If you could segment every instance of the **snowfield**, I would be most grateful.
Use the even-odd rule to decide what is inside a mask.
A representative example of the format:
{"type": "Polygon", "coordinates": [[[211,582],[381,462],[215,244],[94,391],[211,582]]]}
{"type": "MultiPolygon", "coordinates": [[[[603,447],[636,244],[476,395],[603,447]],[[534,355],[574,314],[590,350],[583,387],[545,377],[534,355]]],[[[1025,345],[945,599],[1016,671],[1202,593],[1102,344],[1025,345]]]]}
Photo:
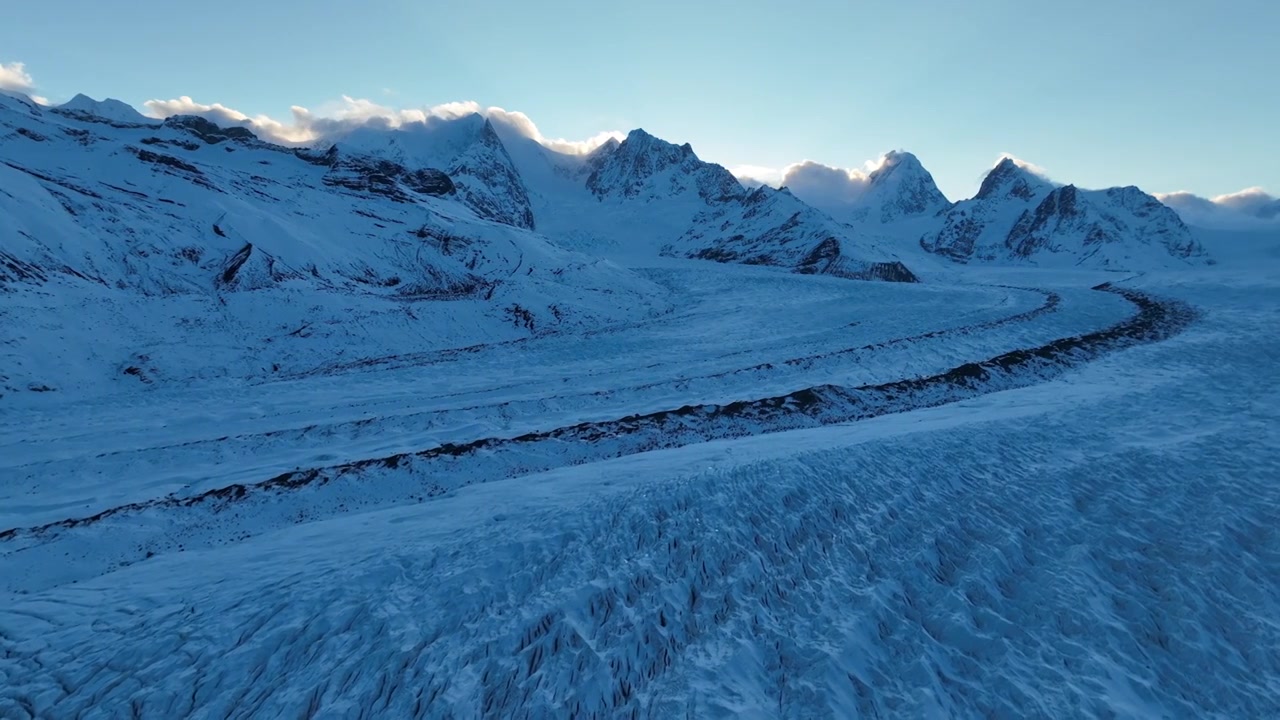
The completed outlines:
{"type": "Polygon", "coordinates": [[[893,153],[855,205],[818,209],[785,190],[746,190],[725,170],[639,130],[583,156],[562,155],[480,116],[342,134],[331,147],[281,148],[192,117],[148,120],[121,103],[79,97],[57,111],[0,95],[0,718],[1084,717],[1280,718],[1280,232],[1203,233],[1139,190],[1053,187],[1003,162],[976,199],[950,204],[910,153],[893,153]]]}
{"type": "MultiPolygon", "coordinates": [[[[1125,286],[1197,307],[1201,319],[1171,338],[1110,353],[1044,383],[854,423],[708,442],[507,477],[294,524],[273,508],[220,518],[191,539],[114,568],[131,544],[189,530],[180,505],[150,510],[130,519],[5,539],[0,563],[9,593],[0,613],[0,707],[7,716],[392,716],[693,715],[697,716],[1074,715],[1264,717],[1280,711],[1279,528],[1280,425],[1273,327],[1280,317],[1275,280],[1221,271],[1129,279],[1125,286]]],[[[135,409],[136,433],[120,422],[125,459],[92,457],[103,438],[69,437],[75,408],[54,409],[5,452],[6,462],[26,451],[63,456],[50,485],[6,497],[6,525],[34,525],[57,515],[46,503],[75,496],[76,452],[102,491],[136,499],[172,490],[145,481],[189,453],[231,473],[310,440],[305,431],[268,445],[234,444],[220,460],[199,449],[146,448],[166,432],[145,405],[135,409]]],[[[369,369],[294,381],[299,424],[369,385],[367,416],[395,427],[386,387],[429,375],[413,366],[369,369]]],[[[904,337],[1035,308],[1034,294],[982,286],[964,310],[911,313],[935,322],[905,329],[904,337]]],[[[1103,327],[1132,312],[1110,303],[1116,297],[1078,286],[1080,332],[1103,327]]],[[[980,357],[991,354],[1057,311],[963,337],[960,346],[980,357]]],[[[921,287],[818,280],[808,302],[833,303],[836,292],[891,288],[910,304],[921,287]]],[[[664,355],[681,345],[620,348],[615,362],[669,376],[664,355]]],[[[747,327],[735,349],[749,365],[784,339],[747,327]]],[[[565,359],[550,337],[546,356],[528,353],[530,381],[545,383],[565,359]]],[[[391,468],[360,491],[378,494],[378,483],[418,484],[411,468],[391,468]]],[[[811,336],[814,350],[831,348],[825,329],[791,325],[776,330],[811,336]]],[[[175,422],[171,446],[193,443],[200,419],[175,422]]],[[[318,428],[336,461],[344,456],[347,435],[318,428]]],[[[757,316],[751,307],[736,321],[717,310],[725,338],[757,316]]],[[[492,428],[453,424],[444,439],[488,436],[492,428]]],[[[225,422],[267,428],[271,419],[246,412],[225,422]]],[[[682,268],[654,271],[674,288],[682,268]]],[[[816,380],[803,366],[791,376],[796,385],[816,380]]],[[[463,464],[433,481],[466,476],[463,464]]],[[[883,331],[853,341],[891,341],[883,331]]]]}

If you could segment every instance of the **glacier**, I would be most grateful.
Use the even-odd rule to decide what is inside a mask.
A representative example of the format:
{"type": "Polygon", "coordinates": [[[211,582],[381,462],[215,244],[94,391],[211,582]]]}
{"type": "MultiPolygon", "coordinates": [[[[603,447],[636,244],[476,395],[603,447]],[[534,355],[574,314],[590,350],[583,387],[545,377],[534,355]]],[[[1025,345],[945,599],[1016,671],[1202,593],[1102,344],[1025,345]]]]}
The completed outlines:
{"type": "Polygon", "coordinates": [[[1139,189],[1077,190],[1000,163],[975,199],[946,201],[914,155],[894,153],[854,206],[817,206],[788,189],[745,188],[724,169],[640,130],[581,155],[564,154],[481,116],[351,131],[302,147],[281,147],[195,117],[147,119],[121,103],[78,97],[62,109],[0,98],[0,717],[1269,717],[1280,715],[1280,339],[1280,234],[1265,226],[1229,232],[1189,226],[1139,189]]]}

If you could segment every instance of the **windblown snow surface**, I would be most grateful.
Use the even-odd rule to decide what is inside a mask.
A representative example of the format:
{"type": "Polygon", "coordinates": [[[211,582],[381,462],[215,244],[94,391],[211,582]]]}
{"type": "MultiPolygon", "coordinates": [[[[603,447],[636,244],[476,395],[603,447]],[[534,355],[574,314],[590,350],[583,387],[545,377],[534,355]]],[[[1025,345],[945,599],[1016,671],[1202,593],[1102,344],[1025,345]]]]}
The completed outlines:
{"type": "Polygon", "coordinates": [[[458,455],[446,464],[402,453],[483,437],[510,437],[672,405],[677,398],[711,404],[833,381],[863,386],[894,379],[906,361],[920,364],[912,375],[1122,323],[1135,307],[1080,276],[1051,283],[1057,304],[1043,312],[1044,294],[1001,287],[1049,277],[991,272],[982,285],[937,287],[873,284],[695,263],[648,270],[685,299],[686,313],[625,332],[529,342],[516,373],[501,346],[438,365],[376,367],[257,386],[251,400],[204,398],[192,387],[108,407],[70,404],[4,417],[4,526],[18,529],[0,544],[0,713],[6,717],[406,717],[672,716],[726,717],[995,716],[1264,717],[1280,712],[1280,489],[1275,277],[1224,268],[1119,282],[1193,314],[1178,334],[1109,351],[1080,364],[934,407],[770,434],[743,431],[633,455],[616,436],[458,455]],[[287,464],[306,469],[393,455],[401,459],[314,482],[235,492],[201,502],[181,502],[229,477],[266,480],[287,464]],[[903,310],[880,322],[863,304],[893,301],[903,310]],[[441,374],[473,379],[455,388],[441,374]]]}
{"type": "MultiPolygon", "coordinates": [[[[83,231],[94,257],[53,251],[93,218],[151,218],[144,200],[175,192],[201,213],[223,196],[135,165],[112,143],[153,134],[211,169],[275,161],[299,175],[271,180],[307,202],[237,206],[239,215],[178,216],[145,247],[195,237],[222,261],[248,234],[282,264],[336,257],[307,275],[248,291],[199,285],[223,265],[154,260],[129,277],[146,290],[158,278],[183,290],[159,292],[72,279],[9,287],[0,306],[9,390],[0,403],[0,718],[742,717],[1280,717],[1280,238],[1198,234],[1211,263],[1162,263],[1143,272],[950,263],[907,238],[902,255],[922,283],[867,282],[620,250],[612,262],[559,248],[539,217],[549,196],[531,193],[537,230],[499,222],[481,184],[441,197],[400,192],[395,204],[325,182],[296,156],[246,143],[214,162],[212,146],[184,150],[180,127],[103,127],[92,151],[119,164],[133,192],[98,190],[85,158],[42,151],[55,129],[89,121],[72,114],[29,126],[3,174],[11,224],[70,268],[113,268],[121,260],[104,236],[83,231]],[[457,255],[405,256],[406,233],[387,229],[409,217],[445,220],[475,243],[474,269],[497,294],[448,299],[403,298],[350,279],[353,253],[373,269],[453,268],[457,255]],[[353,246],[301,241],[249,221],[301,208],[363,239],[353,246]],[[148,383],[114,366],[140,343],[151,360],[148,383]],[[503,309],[514,300],[544,312],[549,329],[513,321],[503,309]],[[305,330],[316,313],[327,319],[323,333],[305,330]]],[[[489,168],[505,179],[507,163],[495,148],[489,168]]]]}

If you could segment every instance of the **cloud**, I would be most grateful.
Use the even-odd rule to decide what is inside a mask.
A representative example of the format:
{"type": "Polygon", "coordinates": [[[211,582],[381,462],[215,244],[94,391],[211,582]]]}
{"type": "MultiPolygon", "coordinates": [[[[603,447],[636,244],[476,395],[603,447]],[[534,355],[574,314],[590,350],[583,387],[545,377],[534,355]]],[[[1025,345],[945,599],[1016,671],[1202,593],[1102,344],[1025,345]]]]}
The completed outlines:
{"type": "Polygon", "coordinates": [[[0,91],[21,93],[30,96],[32,100],[42,105],[48,105],[49,101],[45,98],[33,94],[36,86],[32,76],[26,71],[24,63],[18,62],[4,63],[0,62],[0,91]]]}
{"type": "Polygon", "coordinates": [[[18,62],[0,63],[0,90],[28,93],[34,90],[35,84],[30,74],[26,72],[24,63],[18,62]]]}
{"type": "Polygon", "coordinates": [[[493,121],[504,124],[525,137],[532,139],[557,152],[574,155],[586,154],[606,143],[611,139],[622,140],[626,137],[625,133],[617,131],[603,131],[583,141],[574,141],[563,139],[554,139],[543,136],[531,119],[522,112],[505,110],[498,107],[491,107],[476,111],[493,121]]]}
{"type": "Polygon", "coordinates": [[[874,160],[867,161],[859,168],[841,168],[809,160],[792,164],[780,169],[751,165],[735,166],[729,170],[747,187],[766,185],[774,187],[787,187],[795,195],[809,204],[824,210],[842,210],[856,206],[870,186],[871,175],[884,166],[906,156],[898,152],[889,152],[874,160]]]}
{"type": "Polygon", "coordinates": [[[454,102],[428,107],[403,109],[386,106],[370,100],[343,96],[341,100],[323,105],[314,111],[300,106],[291,106],[291,118],[287,123],[265,115],[251,116],[220,104],[201,104],[186,95],[173,100],[151,100],[144,103],[149,115],[162,119],[174,115],[198,115],[221,125],[236,125],[250,128],[263,139],[287,145],[307,144],[338,136],[355,129],[365,127],[392,129],[415,123],[425,123],[432,119],[453,119],[479,114],[555,151],[568,154],[585,154],[612,138],[622,139],[625,135],[616,131],[602,132],[586,140],[576,141],[546,138],[526,114],[497,107],[485,107],[473,101],[454,102]]]}
{"type": "Polygon", "coordinates": [[[1188,224],[1217,229],[1247,229],[1280,224],[1280,200],[1257,186],[1233,193],[1207,198],[1183,191],[1171,193],[1158,193],[1154,196],[1167,206],[1175,210],[1188,224]]]}
{"type": "Polygon", "coordinates": [[[834,167],[807,160],[787,167],[782,171],[782,185],[789,188],[798,197],[819,208],[833,208],[854,206],[870,186],[869,173],[862,169],[849,169],[834,167]]]}
{"type": "Polygon", "coordinates": [[[777,188],[781,186],[783,177],[783,170],[769,167],[753,165],[739,165],[729,168],[730,172],[746,187],[755,187],[766,185],[777,188]]]}

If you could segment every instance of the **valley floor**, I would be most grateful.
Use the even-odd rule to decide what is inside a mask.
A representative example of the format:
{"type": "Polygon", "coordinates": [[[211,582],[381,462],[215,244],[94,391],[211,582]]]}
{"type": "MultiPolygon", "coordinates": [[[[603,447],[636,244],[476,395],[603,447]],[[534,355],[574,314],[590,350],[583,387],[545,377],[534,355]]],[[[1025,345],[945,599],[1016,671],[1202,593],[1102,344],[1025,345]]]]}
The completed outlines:
{"type": "Polygon", "coordinates": [[[701,263],[668,263],[643,271],[674,294],[674,313],[584,336],[551,335],[444,356],[381,358],[221,392],[196,385],[36,407],[0,419],[0,611],[0,716],[9,717],[376,717],[538,717],[550,715],[744,717],[1108,716],[1261,717],[1280,715],[1280,465],[1279,286],[1273,278],[1224,270],[1130,278],[971,271],[967,285],[863,283],[701,263]],[[955,403],[781,433],[746,421],[713,438],[691,427],[683,446],[633,453],[619,437],[580,438],[601,422],[685,406],[721,407],[821,386],[862,387],[942,373],[965,363],[1114,327],[1136,311],[1121,295],[1089,289],[1104,280],[1196,308],[1198,319],[1175,337],[1119,350],[1019,384],[979,389],[955,403]],[[533,433],[551,438],[530,450],[490,444],[434,462],[408,452],[533,433]],[[258,488],[272,476],[314,469],[321,481],[258,488]],[[396,458],[368,471],[326,471],[371,458],[396,458]]]}

